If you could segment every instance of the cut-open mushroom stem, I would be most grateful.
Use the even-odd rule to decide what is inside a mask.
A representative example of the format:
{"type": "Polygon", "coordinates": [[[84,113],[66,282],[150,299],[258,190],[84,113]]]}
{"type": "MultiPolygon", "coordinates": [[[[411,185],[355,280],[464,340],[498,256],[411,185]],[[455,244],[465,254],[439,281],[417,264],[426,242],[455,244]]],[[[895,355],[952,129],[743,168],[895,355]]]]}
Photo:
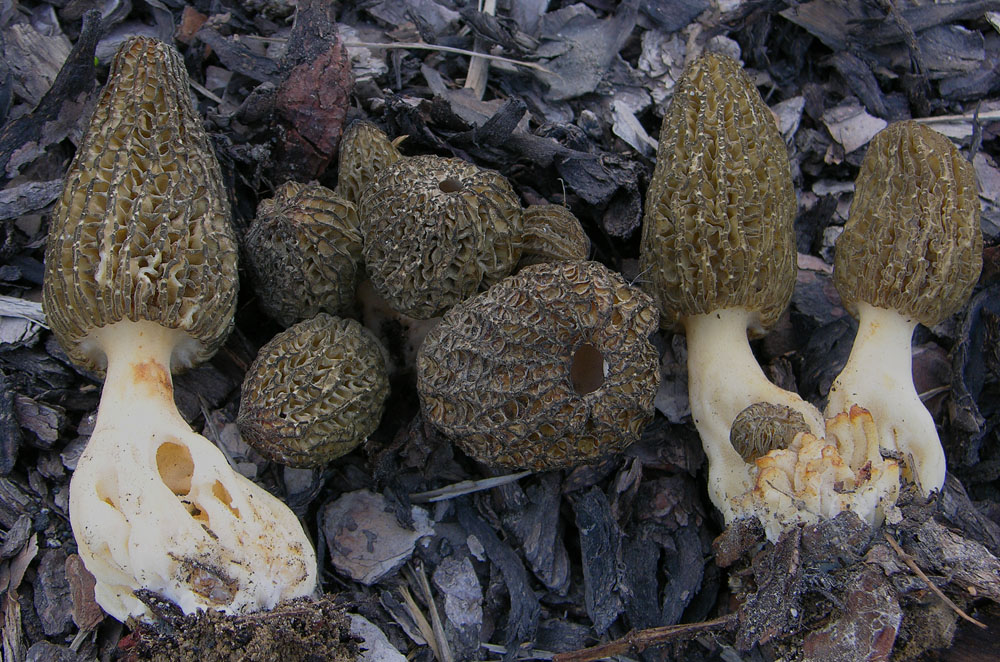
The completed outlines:
{"type": "Polygon", "coordinates": [[[104,609],[121,620],[146,610],[131,589],[141,577],[142,587],[169,598],[187,613],[210,607],[232,612],[270,608],[282,600],[310,593],[315,585],[315,555],[295,516],[275,497],[232,470],[222,452],[204,437],[193,432],[174,404],[170,364],[175,347],[187,339],[186,334],[149,321],[125,321],[95,330],[91,336],[97,345],[108,348],[107,375],[93,435],[79,461],[73,479],[70,512],[80,553],[91,572],[100,578],[96,586],[97,599],[104,609]]]}
{"type": "Polygon", "coordinates": [[[831,387],[826,412],[828,418],[849,410],[854,403],[862,403],[875,420],[883,449],[899,454],[904,468],[904,476],[911,478],[924,493],[939,489],[943,485],[945,474],[945,459],[933,418],[921,401],[913,383],[911,341],[917,321],[895,311],[858,302],[859,329],[848,362],[831,387]]]}
{"type": "Polygon", "coordinates": [[[684,318],[688,352],[688,387],[692,415],[709,461],[709,492],[714,503],[729,521],[734,517],[733,499],[749,490],[753,483],[751,468],[730,444],[730,431],[738,414],[753,403],[762,402],[786,406],[800,413],[814,435],[822,438],[824,429],[823,418],[815,407],[796,394],[780,388],[766,378],[750,348],[747,331],[753,313],[741,308],[726,308],[708,314],[690,315],[684,318]]]}

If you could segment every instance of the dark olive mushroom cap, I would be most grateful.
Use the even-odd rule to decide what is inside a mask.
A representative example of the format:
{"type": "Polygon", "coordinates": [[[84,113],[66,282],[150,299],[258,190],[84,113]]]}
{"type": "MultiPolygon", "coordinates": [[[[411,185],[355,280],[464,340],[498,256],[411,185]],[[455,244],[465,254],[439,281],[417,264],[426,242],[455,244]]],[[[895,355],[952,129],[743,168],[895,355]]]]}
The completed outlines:
{"type": "Polygon", "coordinates": [[[500,174],[457,159],[432,156],[419,156],[399,160],[380,171],[377,182],[364,191],[359,207],[364,246],[364,262],[374,288],[396,311],[420,319],[433,317],[478,291],[480,286],[488,287],[510,273],[519,259],[523,217],[520,204],[508,181],[500,174]]]}
{"type": "Polygon", "coordinates": [[[810,429],[803,415],[788,406],[766,402],[758,402],[747,407],[738,414],[730,431],[730,443],[746,462],[750,463],[773,450],[788,448],[798,433],[809,433],[810,429]]]}
{"type": "Polygon", "coordinates": [[[929,326],[949,317],[965,303],[978,279],[982,265],[982,237],[979,220],[980,210],[974,168],[945,136],[914,121],[893,123],[873,138],[861,166],[847,224],[836,244],[834,281],[847,309],[856,316],[859,301],[899,312],[929,326]]]}
{"type": "Polygon", "coordinates": [[[107,84],[99,96],[92,118],[67,174],[64,191],[52,215],[46,251],[43,296],[47,322],[67,354],[77,364],[100,372],[107,361],[101,349],[87,336],[94,330],[123,320],[150,321],[186,332],[189,338],[175,349],[172,364],[175,369],[197,364],[211,356],[223,342],[232,328],[238,289],[236,244],[230,224],[230,211],[216,156],[191,102],[188,77],[179,53],[172,47],[149,37],[134,37],[123,42],[115,56],[107,84]]]}
{"type": "Polygon", "coordinates": [[[260,349],[243,382],[237,425],[245,441],[270,460],[295,467],[313,467],[322,465],[353,450],[376,429],[381,419],[389,389],[384,353],[375,337],[357,321],[320,314],[281,332],[260,349]]]}
{"type": "Polygon", "coordinates": [[[721,54],[706,53],[690,64],[676,87],[670,107],[663,119],[655,168],[647,194],[641,248],[640,272],[644,289],[654,297],[661,312],[661,325],[679,330],[681,317],[729,308],[743,308],[756,312],[750,327],[756,333],[775,323],[791,297],[796,274],[796,252],[793,226],[796,204],[787,151],[773,117],[746,73],[735,60],[721,54]]]}
{"type": "Polygon", "coordinates": [[[589,257],[590,241],[578,219],[569,209],[561,205],[551,204],[530,205],[523,210],[522,252],[519,267],[537,263],[568,260],[585,260],[589,257]]]}
{"type": "Polygon", "coordinates": [[[288,182],[276,190],[274,198],[260,201],[255,219],[244,238],[244,245],[250,274],[262,309],[270,316],[286,327],[300,320],[311,318],[319,312],[343,314],[353,303],[361,269],[362,247],[357,215],[354,205],[322,186],[288,182]]]}
{"type": "Polygon", "coordinates": [[[335,192],[343,198],[357,206],[364,190],[374,181],[381,170],[402,158],[396,146],[403,137],[391,142],[384,132],[372,123],[363,120],[354,122],[344,131],[339,148],[338,179],[335,192]]]}
{"type": "Polygon", "coordinates": [[[637,440],[653,414],[653,400],[659,384],[659,358],[648,336],[657,329],[658,315],[648,296],[596,262],[556,262],[529,266],[477,296],[453,307],[426,337],[417,356],[418,390],[425,418],[454,440],[467,454],[489,465],[539,470],[568,467],[595,461],[621,450],[637,440]]]}

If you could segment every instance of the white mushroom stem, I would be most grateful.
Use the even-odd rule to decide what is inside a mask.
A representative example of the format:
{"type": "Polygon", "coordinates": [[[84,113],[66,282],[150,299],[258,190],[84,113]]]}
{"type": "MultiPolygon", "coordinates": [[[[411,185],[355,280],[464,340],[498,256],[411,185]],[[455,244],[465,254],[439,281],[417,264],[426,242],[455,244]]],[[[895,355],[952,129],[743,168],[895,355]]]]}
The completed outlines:
{"type": "Polygon", "coordinates": [[[154,323],[123,321],[92,332],[94,345],[107,349],[108,369],[94,432],[78,463],[70,487],[70,518],[82,559],[96,579],[96,601],[118,620],[148,615],[144,604],[134,596],[137,589],[147,589],[173,601],[187,614],[203,608],[231,612],[268,609],[282,600],[312,593],[316,580],[315,553],[298,520],[278,499],[232,470],[221,451],[205,438],[193,432],[175,407],[170,369],[171,355],[187,336],[154,323]]]}
{"type": "Polygon", "coordinates": [[[752,488],[751,465],[746,463],[730,443],[730,430],[738,414],[753,403],[762,402],[784,405],[802,414],[812,433],[818,437],[824,435],[824,422],[818,410],[796,394],[780,388],[767,379],[752,352],[747,335],[751,312],[738,308],[729,308],[706,314],[688,316],[684,319],[688,352],[688,386],[691,411],[709,461],[709,495],[728,523],[738,515],[733,509],[732,501],[752,488]]]}
{"type": "Polygon", "coordinates": [[[831,387],[826,413],[828,419],[849,410],[853,404],[867,409],[874,419],[883,448],[899,454],[909,476],[925,494],[941,488],[944,482],[946,463],[934,420],[920,399],[913,382],[911,345],[913,332],[917,322],[894,311],[858,302],[859,329],[846,365],[831,387]]]}

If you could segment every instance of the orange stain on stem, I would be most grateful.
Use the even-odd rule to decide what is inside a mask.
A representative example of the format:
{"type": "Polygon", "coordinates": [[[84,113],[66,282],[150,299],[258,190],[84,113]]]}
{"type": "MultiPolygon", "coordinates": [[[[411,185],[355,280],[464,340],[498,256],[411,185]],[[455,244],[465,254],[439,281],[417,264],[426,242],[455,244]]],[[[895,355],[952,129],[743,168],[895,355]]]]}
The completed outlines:
{"type": "Polygon", "coordinates": [[[151,394],[172,398],[173,394],[172,381],[169,371],[159,362],[154,359],[149,359],[132,365],[132,375],[134,383],[138,386],[144,386],[150,390],[151,394]]]}

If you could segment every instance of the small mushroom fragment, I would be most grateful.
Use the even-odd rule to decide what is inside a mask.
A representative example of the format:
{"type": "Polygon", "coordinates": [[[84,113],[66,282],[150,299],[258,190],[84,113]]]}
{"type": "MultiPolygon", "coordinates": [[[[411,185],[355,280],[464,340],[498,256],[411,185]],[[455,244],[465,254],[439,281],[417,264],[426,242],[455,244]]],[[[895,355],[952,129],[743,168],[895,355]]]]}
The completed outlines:
{"type": "Polygon", "coordinates": [[[530,266],[450,310],[426,338],[418,353],[418,388],[424,416],[473,457],[491,466],[539,470],[569,467],[601,459],[634,443],[653,415],[653,402],[659,382],[658,353],[648,338],[657,328],[658,314],[647,296],[627,285],[621,277],[596,262],[557,262],[530,266]]]}
{"type": "Polygon", "coordinates": [[[522,252],[519,267],[545,262],[568,260],[587,260],[590,252],[590,241],[578,219],[571,211],[562,205],[550,204],[528,205],[523,211],[522,252]]]}
{"type": "Polygon", "coordinates": [[[686,332],[688,351],[688,383],[692,414],[709,461],[709,494],[728,522],[738,515],[735,501],[752,487],[750,467],[730,443],[730,430],[739,413],[752,404],[762,402],[787,407],[801,415],[808,429],[819,438],[824,428],[820,413],[796,394],[781,389],[767,379],[753,355],[748,340],[748,331],[758,335],[777,320],[790,298],[797,273],[793,224],[796,206],[786,149],[772,116],[745,72],[729,57],[708,52],[689,65],[675,89],[671,107],[663,119],[656,164],[647,197],[640,256],[640,270],[644,275],[644,288],[657,302],[663,326],[686,332]]]}
{"type": "Polygon", "coordinates": [[[285,327],[323,312],[337,314],[345,312],[353,303],[359,275],[362,253],[361,236],[355,206],[323,186],[288,182],[276,189],[274,198],[261,201],[254,221],[243,239],[250,273],[262,310],[285,327]]]}
{"type": "Polygon", "coordinates": [[[516,264],[521,252],[522,212],[519,202],[508,181],[497,172],[483,169],[458,159],[433,156],[418,156],[399,160],[381,170],[376,183],[366,189],[361,198],[359,210],[364,246],[364,262],[375,290],[397,311],[418,319],[425,319],[438,315],[453,305],[508,275],[516,264]]]}
{"type": "Polygon", "coordinates": [[[113,61],[109,81],[99,98],[92,119],[67,174],[66,185],[50,223],[43,292],[47,322],[74,363],[106,372],[95,428],[71,479],[69,503],[71,522],[81,558],[96,580],[96,599],[103,609],[119,620],[149,614],[134,592],[144,588],[176,603],[186,614],[207,608],[233,612],[270,608],[282,600],[312,593],[316,580],[315,552],[294,514],[274,496],[233,471],[218,448],[187,425],[174,404],[170,369],[186,368],[213,355],[231,330],[237,292],[237,253],[218,164],[191,102],[187,76],[179,53],[153,38],[133,37],[123,43],[113,61]]]}
{"type": "Polygon", "coordinates": [[[797,434],[810,431],[801,413],[786,406],[763,402],[759,402],[749,406],[737,415],[730,432],[730,441],[733,447],[748,464],[773,450],[788,448],[797,434]]]}
{"type": "Polygon", "coordinates": [[[346,454],[358,446],[379,425],[389,391],[387,370],[383,351],[374,336],[357,322],[320,313],[312,319],[301,322],[278,334],[262,348],[247,373],[242,389],[238,425],[245,440],[268,459],[293,467],[317,467],[346,454]]]}
{"type": "Polygon", "coordinates": [[[831,387],[826,413],[828,417],[849,411],[854,404],[871,411],[883,448],[899,453],[905,462],[905,472],[925,494],[941,488],[946,474],[945,459],[933,418],[921,402],[912,379],[911,337],[916,324],[935,325],[962,308],[978,279],[982,264],[982,239],[979,221],[979,204],[973,168],[946,137],[925,126],[909,121],[892,124],[873,138],[858,175],[849,219],[836,245],[834,281],[847,309],[859,319],[859,329],[848,362],[831,387]]]}
{"type": "Polygon", "coordinates": [[[784,529],[799,523],[815,523],[821,518],[830,518],[845,510],[852,510],[871,525],[876,526],[884,520],[886,512],[894,506],[899,493],[899,469],[897,461],[881,457],[878,431],[870,413],[858,406],[825,421],[825,436],[821,438],[803,429],[794,412],[748,412],[737,417],[732,432],[736,444],[753,439],[758,446],[771,446],[773,450],[752,459],[754,480],[752,489],[736,500],[741,517],[758,517],[769,540],[776,541],[784,529]],[[775,413],[785,420],[775,424],[775,413]]]}
{"type": "Polygon", "coordinates": [[[338,179],[335,191],[342,198],[357,206],[364,191],[377,177],[380,171],[402,158],[397,146],[404,140],[405,135],[390,141],[386,134],[373,124],[366,121],[355,121],[344,131],[339,148],[339,156],[338,179]]]}

